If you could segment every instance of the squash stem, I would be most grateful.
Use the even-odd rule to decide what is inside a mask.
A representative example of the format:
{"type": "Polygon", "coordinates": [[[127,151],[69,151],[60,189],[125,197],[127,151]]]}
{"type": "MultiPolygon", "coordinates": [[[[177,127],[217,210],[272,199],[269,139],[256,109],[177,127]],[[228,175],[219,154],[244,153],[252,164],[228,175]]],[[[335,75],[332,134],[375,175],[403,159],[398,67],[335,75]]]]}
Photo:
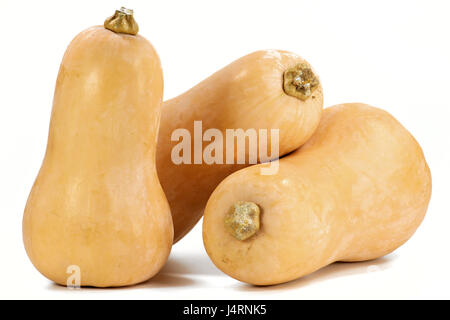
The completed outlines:
{"type": "Polygon", "coordinates": [[[300,63],[295,66],[286,70],[284,73],[284,84],[283,88],[286,94],[300,99],[303,101],[307,100],[317,88],[319,85],[319,80],[312,70],[310,66],[306,63],[300,63]]]}
{"type": "Polygon", "coordinates": [[[260,209],[258,205],[252,202],[238,201],[231,208],[225,218],[225,226],[229,233],[234,237],[239,240],[245,240],[253,236],[259,231],[260,227],[260,209]]]}
{"type": "Polygon", "coordinates": [[[122,7],[118,10],[116,10],[114,15],[106,19],[104,23],[105,28],[112,31],[116,33],[122,33],[126,34],[135,35],[138,33],[139,29],[138,25],[135,20],[133,16],[133,10],[122,7]]]}

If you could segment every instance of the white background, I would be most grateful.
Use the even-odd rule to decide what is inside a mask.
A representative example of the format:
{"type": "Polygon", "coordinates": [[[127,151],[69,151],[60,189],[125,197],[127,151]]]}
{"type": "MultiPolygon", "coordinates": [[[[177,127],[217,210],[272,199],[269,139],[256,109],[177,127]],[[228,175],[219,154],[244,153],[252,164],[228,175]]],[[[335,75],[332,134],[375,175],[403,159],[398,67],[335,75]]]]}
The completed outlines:
{"type": "Polygon", "coordinates": [[[403,1],[311,1],[229,1],[47,1],[1,1],[0,82],[0,298],[57,298],[202,299],[393,298],[450,298],[450,195],[449,191],[450,165],[450,2],[445,0],[403,1]],[[159,52],[164,70],[166,99],[182,93],[215,71],[243,55],[259,49],[281,49],[296,52],[308,60],[320,75],[324,88],[325,106],[346,102],[364,102],[388,110],[411,131],[423,148],[433,176],[433,195],[425,220],[411,240],[393,254],[375,261],[352,264],[334,264],[300,280],[272,287],[252,287],[230,278],[214,267],[203,249],[200,224],[173,249],[170,259],[159,275],[142,285],[123,289],[92,289],[70,290],[53,284],[38,273],[28,260],[22,244],[21,221],[25,202],[41,163],[45,151],[54,86],[60,62],[66,47],[77,33],[90,26],[100,24],[121,5],[133,8],[142,35],[148,38],[159,52]]]}

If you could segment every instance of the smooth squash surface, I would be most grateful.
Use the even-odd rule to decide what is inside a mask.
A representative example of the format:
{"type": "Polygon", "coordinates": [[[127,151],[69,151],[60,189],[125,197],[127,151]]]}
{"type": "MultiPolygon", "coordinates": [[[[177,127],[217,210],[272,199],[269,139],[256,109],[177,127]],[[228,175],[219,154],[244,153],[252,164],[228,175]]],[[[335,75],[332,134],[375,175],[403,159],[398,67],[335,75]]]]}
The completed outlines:
{"type": "Polygon", "coordinates": [[[66,285],[68,266],[78,266],[81,272],[81,285],[102,287],[131,285],[148,279],[158,272],[167,259],[172,245],[173,231],[169,207],[157,177],[155,162],[156,145],[162,100],[163,80],[159,58],[151,44],[144,37],[114,32],[99,26],[82,31],[70,44],[63,58],[56,84],[47,150],[43,163],[28,200],[23,221],[23,236],[26,250],[35,267],[48,278],[60,284],[66,285]]]}
{"type": "MultiPolygon", "coordinates": [[[[295,54],[283,51],[267,50],[255,52],[239,59],[214,74],[185,93],[171,100],[164,102],[157,151],[157,168],[159,177],[171,208],[175,233],[174,242],[180,240],[201,218],[207,200],[214,189],[226,176],[237,170],[249,165],[248,161],[242,164],[209,164],[174,164],[171,158],[172,149],[180,142],[171,140],[172,133],[179,128],[186,128],[194,138],[194,121],[201,120],[203,132],[211,128],[219,129],[225,138],[225,129],[279,129],[279,152],[280,156],[292,151],[302,145],[313,133],[319,122],[323,105],[322,87],[307,62],[295,54]],[[294,89],[293,96],[286,93],[282,86],[289,80],[291,85],[288,89],[294,89]],[[304,72],[304,77],[291,78],[296,74],[297,68],[305,68],[309,72],[304,72]],[[309,85],[314,86],[315,91],[309,91],[309,85]],[[302,81],[306,81],[306,85],[302,87],[302,81]]],[[[266,144],[271,145],[270,138],[266,144]]]]}
{"type": "Polygon", "coordinates": [[[374,259],[390,253],[408,240],[418,227],[425,215],[431,194],[431,175],[420,146],[407,130],[387,112],[362,104],[344,104],[325,109],[320,125],[311,139],[300,149],[280,160],[279,174],[261,177],[258,165],[243,169],[226,178],[216,189],[207,203],[203,225],[203,235],[205,248],[215,265],[224,272],[237,279],[251,284],[262,285],[278,284],[298,278],[336,261],[360,261],[374,259]]]}

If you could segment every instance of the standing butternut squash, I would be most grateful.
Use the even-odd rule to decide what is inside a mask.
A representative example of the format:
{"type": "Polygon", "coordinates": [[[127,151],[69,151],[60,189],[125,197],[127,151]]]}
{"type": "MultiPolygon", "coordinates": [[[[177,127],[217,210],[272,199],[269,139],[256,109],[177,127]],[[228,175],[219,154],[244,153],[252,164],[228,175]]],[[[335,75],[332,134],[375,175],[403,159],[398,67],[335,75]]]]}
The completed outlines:
{"type": "Polygon", "coordinates": [[[60,284],[66,284],[73,266],[80,269],[80,285],[102,287],[130,285],[147,280],[158,272],[168,258],[173,238],[173,228],[168,204],[157,177],[155,162],[156,143],[160,118],[160,111],[163,89],[163,78],[159,59],[152,45],[144,38],[136,34],[137,26],[130,10],[121,9],[102,26],[92,27],[80,33],[70,44],[63,58],[56,84],[47,149],[43,163],[28,200],[23,218],[23,236],[26,250],[33,264],[46,277],[60,284]]]}
{"type": "Polygon", "coordinates": [[[203,227],[203,235],[205,247],[210,257],[217,267],[232,277],[251,284],[262,285],[278,284],[298,278],[336,261],[363,261],[377,258],[392,252],[410,238],[423,220],[431,195],[431,175],[420,146],[405,128],[385,111],[361,104],[345,104],[325,109],[321,122],[315,134],[302,148],[280,160],[278,175],[260,176],[259,165],[241,170],[226,178],[215,190],[206,206],[203,227]]]}
{"type": "MultiPolygon", "coordinates": [[[[267,129],[279,129],[279,155],[283,155],[294,150],[303,144],[313,133],[319,122],[323,105],[322,87],[318,79],[307,62],[295,54],[283,51],[268,50],[255,52],[239,59],[214,74],[185,93],[164,103],[157,149],[157,169],[160,180],[170,205],[174,224],[174,243],[179,240],[192,229],[201,217],[208,198],[216,186],[228,175],[237,170],[249,165],[249,160],[244,164],[233,163],[215,164],[197,163],[185,164],[175,164],[171,158],[173,149],[180,142],[171,140],[173,131],[179,128],[187,129],[191,137],[195,136],[194,121],[202,121],[203,132],[211,128],[219,130],[225,138],[227,129],[267,129]]],[[[267,146],[271,145],[270,133],[267,138],[267,146]]],[[[248,160],[249,153],[247,148],[245,156],[248,160]]],[[[226,149],[225,140],[222,149],[226,149]]]]}

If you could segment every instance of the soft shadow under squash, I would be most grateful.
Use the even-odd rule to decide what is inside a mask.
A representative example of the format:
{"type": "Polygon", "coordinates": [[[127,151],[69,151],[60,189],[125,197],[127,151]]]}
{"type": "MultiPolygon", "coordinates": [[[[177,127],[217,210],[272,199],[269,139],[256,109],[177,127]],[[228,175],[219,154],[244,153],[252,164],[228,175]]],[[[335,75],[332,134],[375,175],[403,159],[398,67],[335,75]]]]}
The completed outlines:
{"type": "Polygon", "coordinates": [[[320,269],[313,273],[298,279],[282,284],[269,286],[257,286],[246,284],[239,284],[236,289],[243,291],[280,291],[288,289],[294,289],[299,288],[330,279],[342,277],[351,275],[360,274],[371,272],[375,272],[389,268],[392,262],[395,258],[395,254],[372,260],[361,262],[337,262],[320,269]]]}

